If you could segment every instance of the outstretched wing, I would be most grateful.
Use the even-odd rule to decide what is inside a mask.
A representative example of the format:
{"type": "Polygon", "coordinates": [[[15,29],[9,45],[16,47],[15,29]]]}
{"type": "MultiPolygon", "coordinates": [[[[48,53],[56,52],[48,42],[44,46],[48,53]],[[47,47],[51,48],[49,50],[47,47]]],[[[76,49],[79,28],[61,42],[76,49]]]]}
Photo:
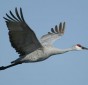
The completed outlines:
{"type": "Polygon", "coordinates": [[[43,45],[52,45],[52,43],[58,39],[64,34],[65,26],[65,21],[62,25],[62,23],[59,24],[59,28],[56,24],[55,28],[51,28],[51,32],[48,32],[48,34],[42,36],[40,40],[43,45]]]}
{"type": "Polygon", "coordinates": [[[23,16],[22,10],[20,7],[20,12],[19,14],[17,8],[16,7],[15,10],[16,15],[15,17],[11,11],[10,10],[10,15],[6,14],[7,18],[6,17],[2,17],[6,20],[6,22],[9,32],[9,36],[11,44],[13,47],[14,48],[15,48],[17,52],[21,55],[25,55],[32,52],[41,47],[42,47],[35,34],[33,31],[32,29],[31,31],[31,29],[26,23],[23,16]]]}

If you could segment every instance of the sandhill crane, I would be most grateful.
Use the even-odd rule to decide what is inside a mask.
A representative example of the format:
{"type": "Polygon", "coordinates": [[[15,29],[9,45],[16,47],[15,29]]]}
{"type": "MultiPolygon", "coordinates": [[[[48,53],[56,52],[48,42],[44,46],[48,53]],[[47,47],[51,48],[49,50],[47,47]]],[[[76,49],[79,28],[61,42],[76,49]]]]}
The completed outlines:
{"type": "Polygon", "coordinates": [[[24,63],[33,62],[37,62],[42,61],[48,58],[53,55],[60,54],[71,51],[80,50],[88,50],[88,48],[84,47],[79,44],[77,44],[71,47],[72,48],[64,49],[60,49],[56,48],[52,45],[54,41],[55,41],[61,37],[64,33],[65,27],[65,21],[64,23],[60,23],[58,27],[56,24],[55,28],[51,28],[51,32],[49,32],[41,37],[40,42],[37,38],[33,30],[29,27],[25,21],[23,15],[22,10],[20,7],[20,12],[19,14],[17,8],[15,8],[16,17],[15,15],[14,17],[14,15],[10,10],[10,14],[9,16],[6,12],[7,19],[6,17],[2,17],[5,19],[7,27],[8,27],[9,32],[9,36],[11,44],[16,51],[17,52],[20,54],[18,60],[17,58],[14,62],[13,60],[10,65],[6,66],[2,66],[1,65],[0,70],[3,70],[16,65],[24,63]]]}

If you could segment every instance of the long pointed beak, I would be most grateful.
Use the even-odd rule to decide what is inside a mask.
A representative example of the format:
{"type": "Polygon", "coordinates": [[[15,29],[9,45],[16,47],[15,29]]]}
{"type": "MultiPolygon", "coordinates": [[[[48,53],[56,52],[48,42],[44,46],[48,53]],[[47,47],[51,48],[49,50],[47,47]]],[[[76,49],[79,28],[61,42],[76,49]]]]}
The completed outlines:
{"type": "Polygon", "coordinates": [[[88,48],[84,47],[82,47],[82,49],[87,50],[88,50],[88,48]]]}

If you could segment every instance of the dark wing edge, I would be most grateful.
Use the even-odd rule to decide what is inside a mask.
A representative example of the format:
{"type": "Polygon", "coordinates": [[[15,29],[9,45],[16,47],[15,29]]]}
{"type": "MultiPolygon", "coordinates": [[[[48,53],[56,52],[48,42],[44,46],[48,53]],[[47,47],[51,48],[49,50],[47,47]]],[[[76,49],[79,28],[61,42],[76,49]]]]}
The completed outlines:
{"type": "Polygon", "coordinates": [[[54,28],[53,29],[52,27],[50,32],[48,32],[48,34],[43,35],[40,39],[41,43],[43,43],[43,45],[52,45],[56,40],[60,39],[63,34],[64,34],[65,28],[65,22],[62,23],[61,21],[58,27],[56,24],[54,28]]]}
{"type": "Polygon", "coordinates": [[[10,15],[9,16],[6,12],[6,17],[2,17],[5,19],[7,26],[9,30],[9,36],[12,47],[16,49],[17,52],[21,55],[27,55],[25,54],[30,53],[41,47],[42,47],[41,43],[40,43],[35,34],[33,31],[32,29],[31,31],[31,29],[26,23],[23,16],[22,9],[23,8],[20,8],[20,12],[19,14],[17,8],[15,8],[15,12],[16,16],[10,11],[9,10],[10,15]],[[22,40],[22,42],[19,41],[22,40]],[[24,35],[25,33],[25,37],[24,35]],[[30,40],[27,40],[28,39],[30,40]]]}
{"type": "MultiPolygon", "coordinates": [[[[56,24],[55,28],[51,28],[51,32],[54,33],[58,34],[63,35],[65,30],[65,23],[66,22],[62,23],[60,21],[59,28],[56,24]]],[[[48,33],[50,33],[49,31],[48,33]]]]}

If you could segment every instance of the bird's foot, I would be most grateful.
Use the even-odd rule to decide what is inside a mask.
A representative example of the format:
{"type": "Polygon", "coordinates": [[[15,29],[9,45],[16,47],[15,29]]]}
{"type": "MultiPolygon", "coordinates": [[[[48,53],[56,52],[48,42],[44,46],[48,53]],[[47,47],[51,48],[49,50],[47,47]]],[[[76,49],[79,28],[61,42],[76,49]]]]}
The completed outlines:
{"type": "Polygon", "coordinates": [[[0,70],[2,70],[6,69],[3,65],[1,68],[0,66],[0,70]]]}

